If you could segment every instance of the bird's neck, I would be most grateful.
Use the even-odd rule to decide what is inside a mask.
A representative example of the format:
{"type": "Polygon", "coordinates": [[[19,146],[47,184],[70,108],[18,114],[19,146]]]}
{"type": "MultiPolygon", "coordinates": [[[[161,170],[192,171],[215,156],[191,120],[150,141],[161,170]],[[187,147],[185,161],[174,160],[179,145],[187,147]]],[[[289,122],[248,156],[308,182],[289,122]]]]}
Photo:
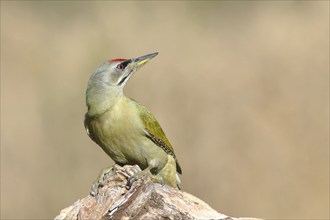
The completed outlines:
{"type": "Polygon", "coordinates": [[[94,85],[96,84],[92,85],[89,85],[86,92],[86,102],[88,109],[88,115],[92,116],[99,115],[100,115],[109,110],[123,97],[124,97],[123,92],[122,90],[117,88],[113,88],[107,85],[101,84],[94,85]]]}

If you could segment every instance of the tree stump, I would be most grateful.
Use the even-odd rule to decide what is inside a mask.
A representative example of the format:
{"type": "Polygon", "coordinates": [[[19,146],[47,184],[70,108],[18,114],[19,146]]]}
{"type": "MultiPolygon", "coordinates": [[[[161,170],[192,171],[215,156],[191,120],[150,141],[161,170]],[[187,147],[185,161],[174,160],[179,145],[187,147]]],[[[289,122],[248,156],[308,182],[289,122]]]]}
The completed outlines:
{"type": "Polygon", "coordinates": [[[226,216],[217,212],[204,202],[190,194],[169,186],[152,182],[150,176],[146,175],[140,177],[130,185],[128,182],[133,172],[141,169],[137,166],[131,166],[127,165],[123,167],[114,165],[111,171],[105,175],[102,185],[97,186],[97,193],[92,193],[84,198],[80,199],[70,206],[62,210],[59,215],[55,217],[55,220],[74,219],[104,219],[102,220],[111,219],[217,219],[222,220],[241,219],[226,216]]]}

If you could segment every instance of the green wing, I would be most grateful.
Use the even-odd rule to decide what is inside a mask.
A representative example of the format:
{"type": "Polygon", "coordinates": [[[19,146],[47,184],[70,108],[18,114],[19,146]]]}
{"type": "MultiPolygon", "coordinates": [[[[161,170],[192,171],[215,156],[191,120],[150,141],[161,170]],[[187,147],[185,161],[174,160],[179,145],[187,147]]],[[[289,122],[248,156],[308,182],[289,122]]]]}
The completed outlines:
{"type": "Polygon", "coordinates": [[[144,124],[146,133],[146,136],[151,140],[158,146],[162,148],[166,153],[174,157],[176,161],[177,168],[177,172],[181,174],[183,173],[174,153],[174,150],[161,127],[156,119],[150,111],[145,107],[141,105],[134,100],[132,99],[136,104],[136,106],[138,109],[140,113],[140,117],[144,124]]]}

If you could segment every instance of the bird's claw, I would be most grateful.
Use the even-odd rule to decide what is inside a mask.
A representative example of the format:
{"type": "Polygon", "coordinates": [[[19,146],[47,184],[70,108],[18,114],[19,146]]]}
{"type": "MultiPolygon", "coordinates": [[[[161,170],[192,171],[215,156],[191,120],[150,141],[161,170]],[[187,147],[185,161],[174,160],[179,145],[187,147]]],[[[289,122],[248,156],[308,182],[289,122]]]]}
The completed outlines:
{"type": "Polygon", "coordinates": [[[128,190],[133,184],[135,182],[142,179],[145,175],[146,176],[150,178],[152,182],[159,183],[163,185],[164,183],[163,179],[162,177],[158,175],[154,175],[147,169],[141,171],[140,169],[136,169],[135,172],[128,180],[127,185],[128,190]]]}

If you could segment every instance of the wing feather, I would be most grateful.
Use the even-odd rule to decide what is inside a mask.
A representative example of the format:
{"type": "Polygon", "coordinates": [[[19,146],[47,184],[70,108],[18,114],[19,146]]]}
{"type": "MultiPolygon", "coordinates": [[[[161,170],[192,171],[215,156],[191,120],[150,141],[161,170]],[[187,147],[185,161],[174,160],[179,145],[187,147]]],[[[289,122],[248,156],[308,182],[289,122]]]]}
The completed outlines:
{"type": "Polygon", "coordinates": [[[150,111],[145,107],[141,105],[134,100],[133,99],[131,100],[135,102],[140,114],[140,117],[143,122],[144,123],[146,136],[158,146],[163,149],[166,153],[174,157],[175,161],[176,159],[177,171],[178,173],[182,174],[182,171],[177,159],[176,158],[173,147],[172,146],[166,136],[164,132],[156,119],[150,111]]]}

